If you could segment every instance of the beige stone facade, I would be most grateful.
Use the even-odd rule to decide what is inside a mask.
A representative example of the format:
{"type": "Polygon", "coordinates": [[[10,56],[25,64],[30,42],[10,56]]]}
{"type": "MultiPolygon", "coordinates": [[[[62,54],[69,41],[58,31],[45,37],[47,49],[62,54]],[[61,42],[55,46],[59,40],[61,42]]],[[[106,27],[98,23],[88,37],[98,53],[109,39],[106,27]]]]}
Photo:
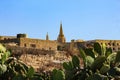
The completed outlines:
{"type": "Polygon", "coordinates": [[[97,42],[101,44],[103,44],[104,43],[107,47],[112,49],[113,52],[120,51],[120,40],[93,40],[90,42],[97,42]]]}
{"type": "Polygon", "coordinates": [[[35,39],[25,38],[21,38],[19,39],[20,43],[19,41],[19,46],[23,47],[32,48],[42,49],[49,50],[57,50],[57,42],[55,41],[45,40],[35,39]]]}
{"type": "Polygon", "coordinates": [[[61,68],[61,64],[62,62],[71,60],[71,56],[69,55],[77,54],[79,53],[79,49],[81,48],[85,48],[92,47],[93,43],[97,42],[101,44],[105,43],[107,47],[112,49],[113,52],[119,51],[120,49],[120,40],[91,40],[87,41],[81,40],[71,40],[71,42],[66,42],[66,39],[63,32],[62,25],[61,23],[60,26],[60,30],[59,34],[57,38],[57,40],[49,40],[49,37],[47,32],[46,39],[47,40],[38,39],[28,38],[26,34],[17,34],[17,36],[0,36],[0,43],[6,45],[7,49],[11,49],[14,56],[20,56],[18,57],[28,65],[32,65],[35,69],[36,71],[40,71],[37,69],[42,69],[42,70],[46,69],[47,70],[51,70],[55,67],[61,68]]]}
{"type": "Polygon", "coordinates": [[[17,46],[29,48],[41,49],[42,51],[42,49],[45,50],[50,50],[61,51],[66,50],[74,52],[78,52],[79,48],[84,48],[91,47],[91,45],[95,42],[97,42],[101,44],[105,43],[108,48],[112,48],[112,51],[115,52],[120,50],[120,40],[91,40],[87,41],[81,40],[71,40],[71,42],[66,42],[66,39],[63,32],[62,24],[60,24],[60,28],[59,35],[58,34],[57,40],[49,40],[49,37],[47,32],[46,39],[46,40],[39,39],[35,39],[29,38],[28,39],[27,34],[17,34],[17,36],[0,36],[0,43],[7,44],[13,46],[17,46]]]}

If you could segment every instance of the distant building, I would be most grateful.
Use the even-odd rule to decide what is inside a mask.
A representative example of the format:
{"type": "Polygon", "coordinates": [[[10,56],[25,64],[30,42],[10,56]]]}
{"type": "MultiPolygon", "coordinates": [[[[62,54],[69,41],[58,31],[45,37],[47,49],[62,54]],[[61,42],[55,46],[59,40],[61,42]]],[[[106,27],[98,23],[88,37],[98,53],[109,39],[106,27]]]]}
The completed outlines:
{"type": "Polygon", "coordinates": [[[51,40],[50,41],[49,36],[47,32],[46,39],[47,40],[37,39],[28,38],[27,34],[17,34],[17,36],[0,36],[0,43],[5,44],[12,46],[17,46],[29,48],[34,48],[48,50],[68,50],[73,52],[77,52],[79,49],[80,48],[84,48],[91,47],[93,43],[97,42],[101,44],[104,44],[102,43],[106,44],[107,47],[112,49],[113,52],[115,52],[119,50],[120,50],[120,40],[91,40],[87,41],[81,40],[71,40],[71,42],[66,42],[66,39],[63,32],[62,23],[60,25],[60,29],[59,34],[57,38],[57,40],[51,40]]]}

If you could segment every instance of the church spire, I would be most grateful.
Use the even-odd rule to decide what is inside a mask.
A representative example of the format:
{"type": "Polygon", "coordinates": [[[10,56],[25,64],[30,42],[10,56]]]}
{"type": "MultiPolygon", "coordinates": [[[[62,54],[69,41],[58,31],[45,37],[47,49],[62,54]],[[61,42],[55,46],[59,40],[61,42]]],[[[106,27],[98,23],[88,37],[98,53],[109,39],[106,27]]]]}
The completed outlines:
{"type": "Polygon", "coordinates": [[[46,35],[46,40],[49,40],[48,31],[46,35]]]}
{"type": "Polygon", "coordinates": [[[65,35],[63,33],[62,24],[61,22],[60,26],[60,30],[59,35],[65,35]]]}
{"type": "Polygon", "coordinates": [[[61,43],[65,43],[66,40],[65,39],[62,27],[62,23],[60,23],[60,29],[59,34],[57,40],[57,41],[61,43]]]}

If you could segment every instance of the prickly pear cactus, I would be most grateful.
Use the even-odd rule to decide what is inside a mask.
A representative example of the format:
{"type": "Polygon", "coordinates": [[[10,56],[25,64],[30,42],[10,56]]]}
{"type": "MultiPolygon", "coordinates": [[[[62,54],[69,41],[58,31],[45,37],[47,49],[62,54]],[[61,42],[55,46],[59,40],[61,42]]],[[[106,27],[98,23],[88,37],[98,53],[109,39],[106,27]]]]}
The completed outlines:
{"type": "Polygon", "coordinates": [[[96,58],[91,67],[93,70],[100,69],[105,61],[106,59],[106,57],[104,56],[100,56],[96,58]]]}
{"type": "Polygon", "coordinates": [[[6,52],[6,48],[1,44],[0,45],[0,53],[2,53],[6,52]]]}
{"type": "Polygon", "coordinates": [[[80,67],[80,61],[78,57],[74,55],[72,58],[72,63],[74,67],[74,68],[79,67],[80,67]]]}
{"type": "Polygon", "coordinates": [[[65,80],[65,75],[63,71],[62,70],[58,70],[54,69],[52,73],[53,73],[52,79],[53,78],[52,80],[65,80]]]}
{"type": "Polygon", "coordinates": [[[86,59],[86,67],[91,67],[94,61],[94,58],[90,57],[92,56],[87,56],[86,59]]]}
{"type": "Polygon", "coordinates": [[[63,63],[63,67],[64,69],[70,71],[71,69],[72,71],[74,67],[73,66],[73,65],[71,61],[67,62],[65,62],[63,63]]]}
{"type": "Polygon", "coordinates": [[[96,73],[92,75],[85,80],[110,80],[107,78],[108,77],[103,75],[96,73]]]}
{"type": "Polygon", "coordinates": [[[6,72],[7,70],[7,66],[3,64],[4,65],[0,64],[0,75],[6,72]]]}
{"type": "Polygon", "coordinates": [[[103,64],[102,68],[100,69],[100,73],[103,74],[107,73],[110,69],[110,65],[106,64],[103,64]]]}
{"type": "Polygon", "coordinates": [[[120,63],[120,51],[118,51],[116,56],[115,63],[120,63]]]}
{"type": "Polygon", "coordinates": [[[94,52],[92,48],[88,48],[84,50],[87,56],[92,56],[90,57],[95,58],[95,56],[94,52]]]}
{"type": "Polygon", "coordinates": [[[100,44],[98,43],[94,43],[94,51],[98,53],[100,55],[102,55],[102,48],[100,44]]]}

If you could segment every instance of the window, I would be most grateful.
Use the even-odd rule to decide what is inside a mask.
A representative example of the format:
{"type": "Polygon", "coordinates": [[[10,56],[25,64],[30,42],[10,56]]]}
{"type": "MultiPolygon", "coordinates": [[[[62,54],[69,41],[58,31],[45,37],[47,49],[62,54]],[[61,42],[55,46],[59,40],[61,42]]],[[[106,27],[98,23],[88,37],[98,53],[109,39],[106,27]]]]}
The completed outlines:
{"type": "Polygon", "coordinates": [[[34,44],[30,44],[31,47],[35,48],[37,46],[34,44]]]}
{"type": "Polygon", "coordinates": [[[28,45],[24,44],[24,48],[25,47],[28,45]]]}
{"type": "Polygon", "coordinates": [[[115,43],[113,43],[113,46],[115,46],[115,43]]]}
{"type": "Polygon", "coordinates": [[[111,46],[111,43],[108,43],[109,46],[111,46]]]}
{"type": "Polygon", "coordinates": [[[115,48],[112,49],[115,51],[115,48]]]}

